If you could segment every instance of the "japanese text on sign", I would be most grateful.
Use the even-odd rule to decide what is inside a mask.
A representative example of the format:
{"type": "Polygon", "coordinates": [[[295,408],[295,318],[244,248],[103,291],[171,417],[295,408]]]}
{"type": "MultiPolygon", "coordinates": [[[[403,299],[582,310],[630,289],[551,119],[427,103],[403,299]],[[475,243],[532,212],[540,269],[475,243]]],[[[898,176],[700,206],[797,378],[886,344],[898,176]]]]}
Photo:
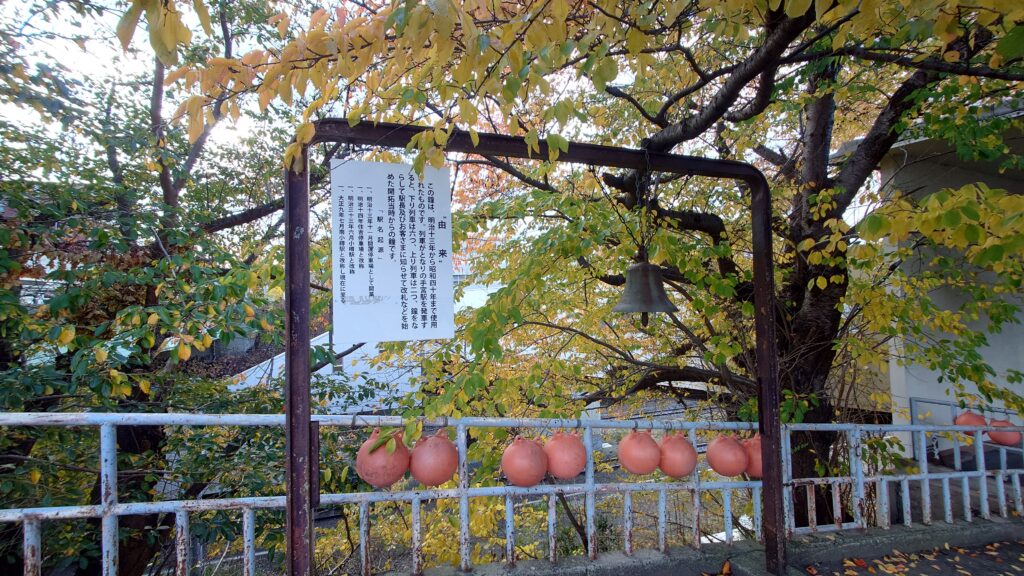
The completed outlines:
{"type": "Polygon", "coordinates": [[[342,161],[335,160],[331,170],[333,286],[333,323],[336,342],[371,342],[450,338],[454,333],[449,176],[447,169],[425,168],[422,181],[407,164],[342,161]]]}

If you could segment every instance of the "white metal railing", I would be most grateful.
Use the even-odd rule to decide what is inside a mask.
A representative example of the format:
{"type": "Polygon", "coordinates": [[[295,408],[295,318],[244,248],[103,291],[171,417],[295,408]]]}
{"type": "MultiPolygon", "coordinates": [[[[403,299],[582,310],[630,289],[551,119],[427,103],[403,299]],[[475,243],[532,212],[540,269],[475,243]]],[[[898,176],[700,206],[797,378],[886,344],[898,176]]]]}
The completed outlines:
{"type": "Polygon", "coordinates": [[[1000,467],[989,470],[986,461],[985,431],[1024,431],[1024,427],[959,426],[910,424],[877,425],[863,424],[790,424],[783,427],[782,443],[784,488],[784,511],[788,533],[793,534],[867,527],[866,493],[869,486],[874,486],[877,502],[875,508],[875,525],[885,528],[891,527],[889,486],[891,482],[899,487],[900,509],[903,523],[908,526],[912,523],[911,481],[919,483],[919,510],[922,523],[932,524],[932,481],[941,483],[943,519],[946,523],[954,523],[950,481],[959,481],[961,486],[962,519],[968,522],[973,520],[972,480],[976,481],[977,506],[980,516],[986,520],[991,518],[989,480],[994,482],[999,516],[1009,518],[1005,484],[1010,481],[1013,492],[1013,502],[1017,515],[1024,514],[1020,479],[1024,468],[1008,468],[1007,452],[1022,452],[1023,447],[997,445],[1000,467]],[[797,432],[828,432],[844,434],[849,451],[849,475],[793,479],[791,454],[793,445],[792,435],[797,432]],[[916,472],[866,475],[865,471],[862,444],[865,434],[888,435],[899,432],[910,433],[915,450],[916,472]],[[930,471],[926,447],[929,434],[947,436],[954,444],[954,466],[952,471],[930,471]],[[816,516],[816,493],[821,486],[827,486],[831,494],[834,523],[829,525],[819,525],[816,516]],[[795,527],[794,503],[800,487],[805,489],[808,526],[795,527]],[[973,451],[974,469],[964,469],[960,447],[966,446],[968,437],[973,451]]]}
{"type": "MultiPolygon", "coordinates": [[[[754,536],[761,536],[761,481],[702,481],[697,471],[682,482],[601,483],[595,480],[594,429],[646,429],[687,431],[692,444],[697,447],[697,430],[751,431],[757,424],[738,422],[688,422],[676,420],[641,420],[465,418],[426,420],[424,425],[455,427],[458,458],[457,488],[443,489],[321,494],[321,506],[351,504],[359,506],[359,548],[363,574],[369,574],[369,519],[372,504],[397,501],[411,503],[413,573],[423,570],[420,513],[424,501],[458,499],[460,568],[471,568],[469,519],[470,497],[505,497],[505,538],[507,562],[515,563],[515,536],[514,499],[529,496],[547,497],[547,528],[549,544],[554,542],[556,531],[556,504],[558,495],[582,495],[585,500],[585,530],[590,558],[597,556],[596,497],[603,494],[623,494],[623,549],[629,555],[633,550],[633,493],[657,493],[657,549],[666,551],[666,501],[668,492],[683,491],[692,494],[692,546],[701,545],[701,492],[721,491],[725,542],[733,542],[732,493],[736,490],[752,491],[754,536]],[[467,456],[467,430],[471,428],[581,429],[588,456],[582,483],[543,485],[526,488],[510,486],[470,487],[467,456]]],[[[902,489],[901,505],[905,524],[911,523],[909,482],[920,482],[922,521],[931,523],[931,481],[941,481],[946,522],[953,522],[949,482],[956,479],[963,484],[963,520],[972,521],[971,479],[976,480],[980,515],[989,519],[988,480],[995,480],[999,515],[1008,516],[1004,482],[1011,481],[1015,510],[1024,514],[1019,480],[1024,469],[1007,469],[1006,447],[1000,447],[1000,469],[986,470],[982,436],[986,427],[915,425],[791,424],[783,427],[782,441],[785,520],[788,534],[867,527],[866,487],[877,486],[876,525],[889,527],[888,484],[897,483],[902,489]],[[962,470],[959,454],[953,472],[929,472],[926,451],[921,450],[915,474],[865,474],[862,441],[865,435],[883,435],[896,432],[912,432],[915,443],[924,446],[926,434],[973,434],[977,469],[962,470]],[[828,432],[846,435],[850,473],[844,476],[792,478],[793,433],[828,432]],[[830,486],[835,523],[819,526],[816,520],[816,493],[820,486],[830,486]],[[794,500],[800,487],[806,489],[808,526],[796,527],[794,500]]],[[[92,505],[0,509],[0,522],[22,522],[24,535],[24,574],[38,576],[41,572],[42,522],[100,517],[103,576],[116,576],[118,517],[127,515],[174,514],[178,576],[186,576],[190,570],[189,514],[217,510],[242,511],[243,574],[254,576],[256,551],[255,534],[256,510],[285,508],[285,495],[273,496],[149,502],[119,502],[117,496],[117,463],[116,429],[120,426],[285,426],[285,415],[200,414],[38,413],[0,413],[0,426],[95,426],[100,428],[100,504],[92,505]]],[[[401,416],[315,415],[311,418],[322,426],[350,428],[404,425],[401,416]]],[[[549,560],[556,561],[556,546],[549,545],[549,560]]],[[[1000,431],[1024,430],[1024,427],[1002,427],[1000,431]]]]}

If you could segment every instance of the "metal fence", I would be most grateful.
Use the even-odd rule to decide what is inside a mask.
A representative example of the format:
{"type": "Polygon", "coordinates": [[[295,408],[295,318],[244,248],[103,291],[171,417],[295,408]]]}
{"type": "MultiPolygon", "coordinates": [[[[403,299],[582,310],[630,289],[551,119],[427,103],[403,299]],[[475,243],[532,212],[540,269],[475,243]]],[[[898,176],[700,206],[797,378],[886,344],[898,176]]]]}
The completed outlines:
{"type": "MultiPolygon", "coordinates": [[[[725,542],[734,541],[732,502],[734,490],[751,491],[754,537],[761,535],[761,481],[703,480],[696,472],[682,482],[598,482],[595,478],[595,430],[611,429],[686,430],[693,445],[698,446],[697,431],[752,431],[757,424],[734,422],[688,422],[677,420],[641,420],[462,418],[424,421],[427,426],[455,427],[458,458],[457,488],[447,489],[321,494],[320,505],[357,505],[359,509],[359,550],[363,574],[370,574],[369,542],[371,505],[382,502],[408,502],[411,506],[412,571],[417,574],[423,569],[421,510],[427,501],[458,499],[460,568],[470,570],[470,499],[502,496],[505,500],[505,550],[507,562],[515,563],[516,522],[513,504],[518,497],[546,498],[549,559],[556,562],[556,506],[559,495],[584,497],[586,539],[591,559],[597,556],[596,498],[600,495],[622,494],[623,551],[633,553],[633,495],[641,492],[657,494],[657,548],[666,551],[666,503],[668,492],[684,491],[692,494],[692,546],[701,546],[701,493],[720,492],[725,542]],[[582,483],[543,485],[526,488],[510,486],[470,487],[466,432],[471,428],[581,429],[588,456],[582,483]]],[[[867,487],[876,485],[877,525],[888,527],[888,484],[900,485],[905,524],[911,522],[909,482],[921,482],[922,521],[931,523],[930,481],[941,481],[946,522],[952,522],[950,480],[963,483],[963,519],[972,520],[969,484],[973,478],[978,484],[980,515],[989,519],[988,480],[995,480],[999,513],[1008,516],[1004,483],[1011,480],[1015,509],[1019,515],[1022,511],[1020,477],[1024,469],[1007,469],[1006,447],[1000,447],[1000,469],[988,471],[984,465],[983,428],[956,426],[823,424],[792,424],[783,428],[784,511],[788,534],[868,527],[866,500],[867,487]],[[959,458],[954,472],[929,472],[926,451],[921,450],[916,474],[866,474],[861,440],[867,435],[883,435],[899,431],[911,432],[922,447],[928,434],[973,435],[977,470],[961,470],[959,458]],[[849,474],[820,478],[792,478],[793,433],[841,433],[847,440],[849,474]],[[831,489],[835,523],[818,526],[815,516],[818,487],[831,489]],[[797,527],[794,500],[803,487],[807,500],[809,525],[797,527]]],[[[120,426],[284,426],[284,416],[226,414],[0,413],[0,426],[94,426],[100,429],[100,503],[94,505],[0,509],[0,522],[23,523],[25,576],[39,576],[42,564],[42,522],[90,518],[101,518],[101,547],[103,576],[116,576],[118,547],[118,517],[131,515],[175,514],[176,574],[186,576],[191,569],[189,519],[192,513],[231,510],[242,512],[243,574],[253,576],[256,569],[255,510],[284,509],[285,496],[134,502],[118,502],[116,428],[120,426]]],[[[404,425],[399,416],[316,415],[312,419],[321,426],[352,428],[404,425]]]]}
{"type": "Polygon", "coordinates": [[[983,519],[991,519],[990,481],[994,487],[999,516],[1009,517],[1006,482],[1011,483],[1015,515],[1024,515],[1020,478],[1024,468],[1008,468],[1008,453],[1024,453],[1024,446],[1004,446],[984,442],[986,430],[1023,431],[1024,427],[990,427],[907,424],[880,425],[830,424],[790,424],[783,427],[784,513],[789,534],[864,528],[871,524],[884,528],[891,527],[894,510],[890,501],[894,492],[898,498],[898,512],[903,524],[910,526],[915,515],[912,500],[912,483],[918,484],[917,509],[921,524],[933,523],[933,483],[938,483],[944,523],[955,522],[951,482],[959,483],[961,506],[960,521],[973,521],[975,507],[983,519]],[[793,435],[801,432],[842,434],[848,449],[848,474],[830,476],[794,478],[792,469],[793,435]],[[866,473],[863,440],[869,436],[889,436],[897,433],[909,433],[912,439],[915,470],[898,473],[866,473]],[[927,448],[931,436],[942,437],[953,443],[953,465],[951,469],[934,465],[929,461],[927,448]],[[831,498],[832,524],[819,524],[817,510],[819,491],[827,491],[831,498]],[[807,526],[796,526],[794,509],[796,498],[806,498],[807,526]],[[993,448],[998,452],[998,467],[991,470],[985,454],[993,448]],[[972,466],[964,466],[963,450],[968,448],[972,466]],[[868,488],[872,488],[874,505],[868,507],[868,488]],[[973,480],[976,490],[970,489],[973,480]]]}

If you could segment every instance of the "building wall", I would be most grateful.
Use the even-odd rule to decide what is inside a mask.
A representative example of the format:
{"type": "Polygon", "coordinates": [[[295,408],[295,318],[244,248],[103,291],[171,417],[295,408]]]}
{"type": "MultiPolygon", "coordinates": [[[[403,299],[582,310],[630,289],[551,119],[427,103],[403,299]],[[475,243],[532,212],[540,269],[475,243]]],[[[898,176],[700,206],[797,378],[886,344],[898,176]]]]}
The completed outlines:
{"type": "MultiPolygon", "coordinates": [[[[883,185],[919,197],[946,188],[958,188],[971,183],[982,182],[992,188],[1000,188],[1019,193],[1024,191],[1024,174],[1013,172],[999,174],[997,166],[978,162],[962,162],[942,143],[924,141],[909,144],[893,150],[880,166],[883,185]]],[[[895,407],[893,422],[898,423],[910,422],[910,398],[935,400],[935,403],[914,403],[917,421],[950,424],[955,410],[947,404],[957,402],[957,395],[948,382],[939,382],[939,373],[919,364],[902,365],[898,362],[889,362],[889,382],[895,407]]],[[[1002,376],[1009,369],[1024,370],[1024,323],[1005,325],[1001,333],[988,335],[988,345],[981,352],[988,363],[1002,376]]],[[[933,296],[935,303],[947,309],[954,309],[964,302],[965,295],[951,289],[939,289],[933,296]]],[[[929,260],[930,254],[922,254],[921,258],[904,265],[909,274],[929,260]]],[[[1000,385],[1013,387],[1018,394],[1024,395],[1024,387],[1008,384],[1004,378],[998,377],[993,380],[1000,385]]],[[[895,340],[890,344],[897,357],[902,355],[904,342],[895,340]]],[[[985,329],[986,321],[982,319],[970,325],[974,329],[985,329]]],[[[967,383],[964,392],[976,395],[977,387],[967,383]]],[[[955,337],[947,334],[929,334],[933,337],[955,337]]],[[[909,437],[904,439],[904,444],[909,447],[909,437]]],[[[1021,423],[1015,416],[1010,419],[1021,423]]]]}

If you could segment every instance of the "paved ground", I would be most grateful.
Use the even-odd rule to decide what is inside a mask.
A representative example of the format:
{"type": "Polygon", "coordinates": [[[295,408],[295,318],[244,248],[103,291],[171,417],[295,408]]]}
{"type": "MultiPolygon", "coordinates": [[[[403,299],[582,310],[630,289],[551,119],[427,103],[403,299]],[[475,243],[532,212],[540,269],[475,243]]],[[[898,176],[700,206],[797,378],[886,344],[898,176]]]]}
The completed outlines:
{"type": "Polygon", "coordinates": [[[1024,574],[1024,540],[1017,540],[972,547],[962,547],[946,545],[930,550],[911,553],[893,550],[887,554],[874,557],[852,557],[830,562],[817,562],[804,568],[810,576],[855,576],[872,574],[891,575],[966,576],[979,575],[1003,576],[1024,574]]]}

